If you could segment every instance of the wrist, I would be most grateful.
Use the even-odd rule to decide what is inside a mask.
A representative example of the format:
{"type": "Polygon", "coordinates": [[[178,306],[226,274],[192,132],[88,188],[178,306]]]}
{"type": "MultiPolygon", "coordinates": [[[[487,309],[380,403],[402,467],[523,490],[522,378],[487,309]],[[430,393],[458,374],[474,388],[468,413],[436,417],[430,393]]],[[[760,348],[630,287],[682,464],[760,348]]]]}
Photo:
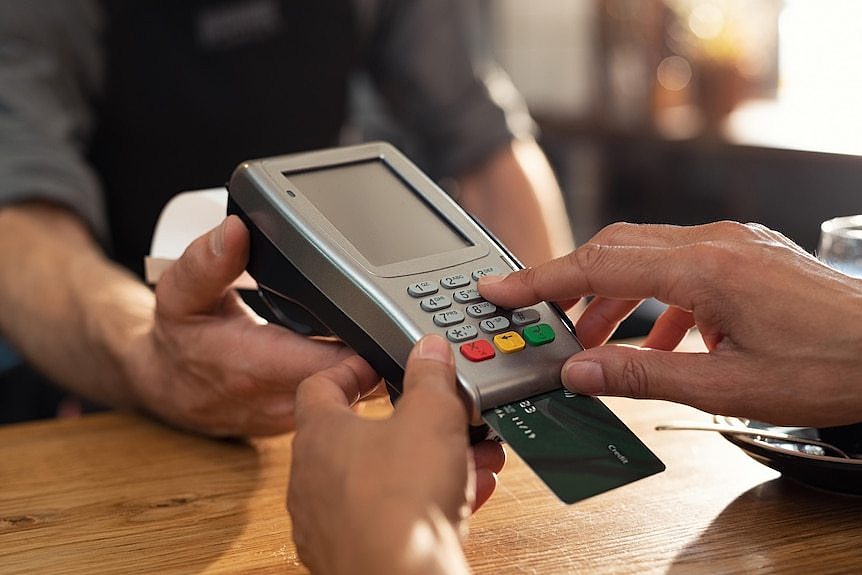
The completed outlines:
{"type": "Polygon", "coordinates": [[[130,336],[126,330],[131,324],[140,325],[141,305],[135,304],[130,314],[127,301],[113,300],[114,294],[135,293],[133,300],[143,301],[143,307],[152,309],[152,297],[148,289],[132,276],[108,260],[83,223],[73,214],[61,208],[41,203],[26,203],[0,209],[0,275],[5,274],[0,301],[4,309],[0,329],[22,354],[51,379],[74,393],[105,405],[120,406],[133,404],[125,363],[130,336]]]}
{"type": "Polygon", "coordinates": [[[101,270],[93,275],[78,276],[74,279],[76,290],[83,295],[79,299],[85,337],[99,361],[100,371],[98,378],[101,389],[99,399],[117,407],[142,407],[145,402],[139,383],[147,379],[147,371],[153,368],[151,339],[155,302],[153,292],[128,272],[107,261],[96,261],[93,266],[80,266],[82,270],[101,270]]]}

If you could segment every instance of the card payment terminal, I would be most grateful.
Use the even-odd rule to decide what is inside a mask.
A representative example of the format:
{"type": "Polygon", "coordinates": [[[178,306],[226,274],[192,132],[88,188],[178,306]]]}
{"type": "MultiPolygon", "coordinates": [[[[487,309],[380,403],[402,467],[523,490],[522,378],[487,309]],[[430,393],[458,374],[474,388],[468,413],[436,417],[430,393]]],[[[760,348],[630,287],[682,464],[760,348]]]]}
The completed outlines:
{"type": "Polygon", "coordinates": [[[482,411],[561,387],[560,370],[565,359],[582,350],[569,319],[555,306],[545,303],[514,310],[500,308],[480,297],[476,283],[482,275],[506,273],[521,267],[509,252],[402,154],[387,143],[361,145],[243,162],[233,173],[229,186],[228,212],[240,215],[252,234],[248,271],[258,283],[260,293],[280,322],[304,334],[335,334],[370,362],[397,395],[400,391],[406,359],[413,345],[425,334],[438,333],[448,339],[454,348],[459,384],[475,426],[482,424],[482,411]]]}

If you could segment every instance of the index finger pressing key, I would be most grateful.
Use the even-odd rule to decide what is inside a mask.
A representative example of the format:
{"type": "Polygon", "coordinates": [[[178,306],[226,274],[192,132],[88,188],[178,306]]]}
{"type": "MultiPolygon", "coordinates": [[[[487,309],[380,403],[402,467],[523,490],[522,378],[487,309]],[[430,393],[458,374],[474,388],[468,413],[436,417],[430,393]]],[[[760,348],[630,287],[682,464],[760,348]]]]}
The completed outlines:
{"type": "Polygon", "coordinates": [[[514,272],[507,276],[485,277],[480,280],[479,289],[484,298],[510,309],[534,304],[540,301],[558,301],[596,295],[618,299],[643,299],[654,296],[664,302],[691,310],[691,295],[698,276],[696,261],[692,261],[691,246],[669,247],[643,246],[618,246],[587,243],[567,255],[538,266],[514,272]]]}

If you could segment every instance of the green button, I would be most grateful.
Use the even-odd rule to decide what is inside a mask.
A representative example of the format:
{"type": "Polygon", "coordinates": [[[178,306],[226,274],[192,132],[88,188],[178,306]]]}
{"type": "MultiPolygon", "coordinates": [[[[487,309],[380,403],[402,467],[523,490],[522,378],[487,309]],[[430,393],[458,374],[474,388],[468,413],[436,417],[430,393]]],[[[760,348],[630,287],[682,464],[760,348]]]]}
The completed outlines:
{"type": "Polygon", "coordinates": [[[526,342],[533,346],[540,346],[552,342],[555,338],[555,334],[552,328],[548,324],[542,323],[524,328],[523,335],[526,342]]]}

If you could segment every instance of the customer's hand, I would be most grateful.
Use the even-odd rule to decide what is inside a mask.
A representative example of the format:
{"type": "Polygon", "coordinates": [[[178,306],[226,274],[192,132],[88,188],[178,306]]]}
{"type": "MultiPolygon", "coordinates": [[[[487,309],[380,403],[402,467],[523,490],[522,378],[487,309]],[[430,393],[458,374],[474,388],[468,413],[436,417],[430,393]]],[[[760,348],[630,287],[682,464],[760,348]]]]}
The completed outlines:
{"type": "Polygon", "coordinates": [[[427,336],[416,345],[407,363],[403,393],[392,416],[386,420],[365,420],[349,409],[349,398],[359,384],[372,376],[367,365],[356,357],[311,377],[300,385],[297,401],[297,432],[294,444],[288,503],[293,522],[293,535],[301,558],[312,571],[331,573],[458,573],[466,569],[460,546],[460,534],[471,511],[489,497],[496,483],[495,473],[503,466],[504,456],[500,444],[485,441],[470,449],[467,433],[468,413],[455,388],[454,360],[449,344],[438,336],[427,336]]]}
{"type": "MultiPolygon", "coordinates": [[[[306,338],[278,325],[267,324],[247,307],[230,285],[244,270],[248,257],[249,236],[244,224],[234,215],[216,228],[193,242],[178,261],[163,274],[156,288],[156,310],[152,328],[140,334],[130,352],[132,373],[130,377],[140,404],[162,418],[178,426],[214,435],[264,435],[292,430],[296,386],[307,376],[353,355],[353,351],[336,341],[306,338]]],[[[343,390],[351,402],[368,392],[378,383],[378,377],[368,368],[361,377],[351,380],[353,388],[343,390]]]]}
{"type": "Polygon", "coordinates": [[[609,226],[571,254],[532,269],[512,273],[506,278],[481,279],[479,288],[484,297],[500,305],[517,308],[542,300],[555,301],[596,295],[576,324],[578,335],[589,349],[572,357],[563,368],[563,383],[573,391],[591,394],[667,399],[692,405],[710,412],[748,417],[779,424],[823,426],[862,422],[862,282],[826,267],[782,235],[759,225],[724,222],[694,227],[618,224],[609,226]],[[670,306],[655,323],[642,348],[623,346],[600,346],[643,298],[654,297],[670,306]],[[690,327],[698,326],[709,353],[671,353],[690,327]]]}

